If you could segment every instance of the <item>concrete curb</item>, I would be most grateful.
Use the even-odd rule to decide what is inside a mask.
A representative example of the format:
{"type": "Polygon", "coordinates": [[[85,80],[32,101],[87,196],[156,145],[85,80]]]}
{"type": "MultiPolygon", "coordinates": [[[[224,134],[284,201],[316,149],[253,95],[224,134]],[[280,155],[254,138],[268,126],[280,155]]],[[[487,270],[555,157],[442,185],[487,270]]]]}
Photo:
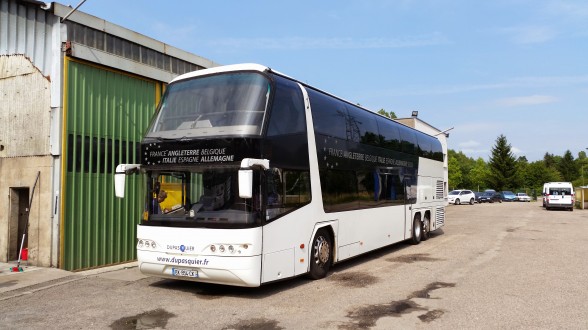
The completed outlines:
{"type": "MultiPolygon", "coordinates": [[[[4,300],[61,285],[89,277],[102,275],[123,277],[124,274],[115,275],[117,271],[121,271],[130,269],[137,268],[138,262],[133,262],[104,267],[78,272],[73,272],[55,268],[29,266],[21,264],[22,272],[13,272],[12,268],[17,266],[17,262],[11,263],[0,263],[0,300],[4,300]]],[[[132,276],[124,275],[133,280],[143,278],[137,270],[132,272],[132,276]]]]}

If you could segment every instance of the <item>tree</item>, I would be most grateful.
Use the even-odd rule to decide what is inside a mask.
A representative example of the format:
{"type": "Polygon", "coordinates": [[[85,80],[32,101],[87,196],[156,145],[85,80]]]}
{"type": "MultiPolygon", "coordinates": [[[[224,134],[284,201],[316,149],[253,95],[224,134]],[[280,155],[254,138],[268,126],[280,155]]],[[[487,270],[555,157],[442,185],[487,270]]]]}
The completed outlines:
{"type": "Polygon", "coordinates": [[[515,166],[516,170],[515,175],[515,179],[513,183],[513,188],[527,188],[532,187],[531,183],[529,179],[528,172],[529,162],[525,156],[520,156],[516,161],[515,166]]]}
{"type": "Polygon", "coordinates": [[[557,168],[562,175],[564,181],[570,182],[573,181],[579,177],[579,170],[572,154],[570,150],[567,150],[562,158],[558,164],[557,168]]]}
{"type": "Polygon", "coordinates": [[[459,164],[456,158],[449,158],[448,161],[448,184],[450,189],[458,189],[462,183],[463,178],[462,175],[461,168],[460,170],[459,164]]]}
{"type": "Polygon", "coordinates": [[[475,165],[476,161],[472,158],[468,157],[461,151],[457,152],[449,148],[448,153],[448,159],[456,159],[456,167],[460,169],[461,175],[460,187],[465,188],[473,189],[474,185],[469,174],[475,165]]]}
{"type": "Polygon", "coordinates": [[[383,116],[387,117],[391,119],[393,119],[397,118],[396,114],[392,111],[389,112],[382,108],[377,113],[383,116]]]}
{"type": "Polygon", "coordinates": [[[488,173],[488,167],[486,162],[480,156],[476,161],[470,172],[468,174],[469,180],[472,184],[472,188],[476,188],[476,189],[480,190],[480,187],[486,188],[488,173]]]}
{"type": "Polygon", "coordinates": [[[501,190],[512,187],[516,179],[516,175],[515,158],[511,150],[511,146],[507,141],[506,137],[502,134],[497,138],[495,146],[491,150],[492,154],[489,163],[489,169],[490,171],[488,179],[488,183],[495,189],[500,191],[501,190]]]}
{"type": "Polygon", "coordinates": [[[556,156],[547,152],[546,152],[544,156],[544,162],[547,167],[557,169],[558,165],[559,164],[561,160],[561,156],[556,156]]]}
{"type": "Polygon", "coordinates": [[[551,167],[547,167],[544,161],[537,161],[529,164],[527,170],[527,179],[529,183],[529,187],[535,188],[536,192],[540,192],[544,183],[549,182],[553,182],[562,181],[561,175],[558,171],[551,167]]]}

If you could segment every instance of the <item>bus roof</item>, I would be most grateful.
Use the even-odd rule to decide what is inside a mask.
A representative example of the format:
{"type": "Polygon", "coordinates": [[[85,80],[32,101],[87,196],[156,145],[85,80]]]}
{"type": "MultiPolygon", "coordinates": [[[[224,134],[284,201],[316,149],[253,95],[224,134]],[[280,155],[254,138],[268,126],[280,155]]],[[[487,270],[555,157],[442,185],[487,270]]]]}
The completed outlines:
{"type": "Polygon", "coordinates": [[[285,77],[296,80],[284,74],[274,70],[266,66],[258,64],[252,63],[244,63],[240,64],[227,65],[204,69],[191,72],[183,74],[173,79],[170,83],[177,81],[191,78],[199,76],[219,73],[237,71],[250,71],[269,72],[273,72],[285,77]]]}
{"type": "Polygon", "coordinates": [[[170,83],[195,77],[219,73],[239,71],[247,71],[270,72],[274,73],[301,84],[306,87],[311,88],[347,103],[353,105],[378,116],[385,118],[422,134],[431,136],[437,139],[437,137],[407,125],[399,121],[391,119],[376,112],[337,96],[330,93],[307,84],[280,72],[272,69],[270,67],[254,63],[243,63],[241,64],[237,64],[225,65],[199,70],[183,74],[173,79],[170,83]]]}

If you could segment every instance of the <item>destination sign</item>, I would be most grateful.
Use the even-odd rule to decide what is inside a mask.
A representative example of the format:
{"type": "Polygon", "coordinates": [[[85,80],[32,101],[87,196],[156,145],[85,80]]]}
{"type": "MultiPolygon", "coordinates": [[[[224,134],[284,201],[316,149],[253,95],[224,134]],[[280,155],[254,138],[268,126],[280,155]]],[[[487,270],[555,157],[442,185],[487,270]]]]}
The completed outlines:
{"type": "Polygon", "coordinates": [[[206,141],[208,142],[190,143],[178,143],[162,142],[144,143],[142,146],[142,163],[145,165],[176,165],[197,164],[220,163],[228,163],[239,162],[248,154],[244,148],[236,146],[235,143],[215,141],[206,141]]]}
{"type": "Polygon", "coordinates": [[[318,135],[317,142],[317,151],[319,158],[319,163],[322,168],[357,168],[378,166],[387,167],[400,167],[408,169],[414,169],[418,158],[411,155],[407,155],[402,153],[346,141],[322,135],[318,135]]]}

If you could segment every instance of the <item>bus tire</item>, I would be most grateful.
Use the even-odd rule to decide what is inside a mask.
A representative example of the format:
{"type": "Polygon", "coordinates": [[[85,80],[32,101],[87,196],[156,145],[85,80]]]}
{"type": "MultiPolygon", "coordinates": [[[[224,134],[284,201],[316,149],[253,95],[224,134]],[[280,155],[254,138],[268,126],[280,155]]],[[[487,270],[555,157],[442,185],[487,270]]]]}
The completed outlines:
{"type": "Polygon", "coordinates": [[[429,215],[426,214],[422,223],[422,236],[421,240],[424,241],[428,240],[430,237],[430,222],[429,215]]]}
{"type": "Polygon", "coordinates": [[[327,230],[321,228],[316,233],[313,239],[311,247],[310,264],[310,269],[308,274],[311,279],[320,279],[326,276],[332,263],[332,240],[331,236],[327,230]]]}
{"type": "Polygon", "coordinates": [[[416,245],[420,243],[422,239],[422,235],[423,231],[422,224],[420,216],[420,214],[416,214],[413,220],[412,236],[411,240],[412,244],[416,245]]]}

